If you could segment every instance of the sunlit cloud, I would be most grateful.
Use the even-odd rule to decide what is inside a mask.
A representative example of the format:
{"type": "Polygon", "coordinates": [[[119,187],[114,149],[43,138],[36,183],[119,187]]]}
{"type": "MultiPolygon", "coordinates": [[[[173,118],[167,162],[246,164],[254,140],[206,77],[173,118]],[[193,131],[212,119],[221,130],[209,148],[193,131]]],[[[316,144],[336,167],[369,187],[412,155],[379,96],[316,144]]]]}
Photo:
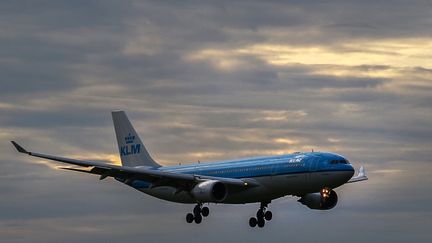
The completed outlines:
{"type": "Polygon", "coordinates": [[[380,174],[389,174],[402,173],[403,171],[404,170],[396,169],[381,169],[377,170],[374,170],[370,171],[371,173],[380,174]]]}
{"type": "Polygon", "coordinates": [[[340,65],[313,65],[314,69],[311,72],[311,74],[316,75],[321,75],[339,77],[341,78],[346,77],[375,78],[398,78],[403,76],[403,69],[394,67],[386,66],[360,66],[352,67],[340,65]]]}
{"type": "MultiPolygon", "coordinates": [[[[0,176],[3,197],[0,233],[6,241],[57,242],[74,236],[79,241],[138,240],[142,238],[144,224],[156,222],[144,231],[149,241],[172,241],[187,235],[197,235],[213,239],[215,227],[228,232],[231,224],[224,224],[229,217],[247,230],[247,216],[256,211],[256,206],[212,206],[213,217],[200,230],[183,224],[184,212],[191,210],[191,205],[178,205],[145,196],[108,180],[95,184],[91,175],[70,172],[67,176],[56,170],[69,165],[19,154],[8,141],[15,140],[31,151],[78,159],[120,165],[120,160],[110,115],[112,109],[125,109],[152,157],[163,165],[192,164],[249,157],[278,155],[295,152],[326,151],[341,154],[351,161],[356,170],[363,164],[370,179],[366,183],[350,184],[337,189],[341,197],[338,207],[328,213],[309,211],[294,200],[275,200],[271,207],[283,222],[267,228],[262,236],[275,235],[270,231],[286,233],[283,228],[299,215],[306,221],[295,224],[300,231],[312,223],[320,234],[299,233],[294,241],[316,241],[315,237],[337,228],[346,233],[328,236],[324,241],[359,239],[366,241],[382,241],[393,237],[402,241],[427,241],[431,235],[420,227],[429,228],[430,196],[427,192],[430,181],[432,62],[430,28],[430,5],[427,1],[375,3],[352,1],[318,3],[295,1],[208,2],[172,4],[160,2],[118,3],[111,1],[94,4],[44,4],[24,5],[17,2],[3,6],[2,16],[8,21],[0,21],[4,35],[0,61],[2,78],[0,82],[0,137],[3,141],[0,176]],[[354,237],[350,228],[368,224],[370,234],[354,237]],[[406,217],[422,223],[408,225],[393,219],[406,217]],[[231,218],[229,207],[244,211],[244,216],[231,218]],[[316,217],[325,217],[335,223],[325,228],[316,217]]],[[[240,241],[263,241],[237,233],[240,241]]]]}
{"type": "Polygon", "coordinates": [[[194,53],[187,54],[184,58],[185,61],[194,62],[208,61],[212,65],[216,68],[222,71],[230,71],[238,69],[244,67],[250,67],[251,64],[241,59],[241,55],[236,54],[235,52],[230,54],[230,50],[214,50],[211,49],[207,50],[202,50],[198,52],[194,53]]]}
{"type": "Polygon", "coordinates": [[[209,158],[218,157],[224,155],[224,153],[222,152],[192,152],[187,154],[190,156],[200,158],[209,158]]]}
{"type": "Polygon", "coordinates": [[[82,152],[84,153],[77,154],[73,155],[75,154],[66,155],[65,157],[75,158],[79,160],[96,161],[104,161],[110,164],[119,165],[121,165],[119,154],[112,154],[92,153],[88,153],[82,152]]]}
{"type": "Polygon", "coordinates": [[[0,109],[10,109],[14,107],[14,105],[12,104],[1,102],[0,103],[0,109]]]}
{"type": "Polygon", "coordinates": [[[293,120],[297,120],[305,118],[308,114],[306,111],[302,110],[295,111],[275,110],[266,110],[264,111],[260,111],[260,116],[252,119],[254,121],[262,121],[260,120],[269,121],[280,121],[293,120]]]}
{"type": "Polygon", "coordinates": [[[331,143],[337,143],[341,142],[341,139],[335,138],[328,138],[327,140],[331,143]]]}
{"type": "MultiPolygon", "coordinates": [[[[68,154],[61,157],[71,158],[79,160],[90,161],[100,161],[104,162],[108,164],[119,165],[121,165],[121,162],[119,158],[119,155],[115,154],[95,154],[93,153],[87,154],[83,152],[79,154],[68,154]]],[[[58,169],[74,167],[68,164],[62,163],[60,162],[56,162],[45,159],[35,158],[30,158],[29,157],[28,162],[32,163],[41,164],[47,166],[52,169],[58,169]]]]}
{"type": "MultiPolygon", "coordinates": [[[[424,52],[425,49],[432,49],[432,39],[406,38],[408,39],[388,39],[378,40],[356,39],[345,42],[335,46],[317,45],[304,46],[285,44],[253,44],[248,46],[230,49],[208,49],[200,50],[188,56],[192,60],[211,60],[215,61],[220,59],[231,60],[245,56],[253,56],[261,59],[270,64],[279,66],[296,64],[313,65],[333,65],[344,66],[383,65],[397,67],[404,67],[421,66],[427,68],[431,68],[432,66],[429,61],[432,55],[424,52]]],[[[375,72],[376,75],[382,76],[383,72],[375,72]]],[[[336,70],[334,74],[341,75],[342,73],[339,69],[339,74],[336,70]]],[[[393,74],[391,71],[387,73],[393,74]]],[[[375,73],[371,72],[372,76],[375,73]]]]}
{"type": "Polygon", "coordinates": [[[287,138],[275,138],[273,141],[276,143],[286,144],[291,145],[298,144],[299,142],[299,141],[287,138]]]}

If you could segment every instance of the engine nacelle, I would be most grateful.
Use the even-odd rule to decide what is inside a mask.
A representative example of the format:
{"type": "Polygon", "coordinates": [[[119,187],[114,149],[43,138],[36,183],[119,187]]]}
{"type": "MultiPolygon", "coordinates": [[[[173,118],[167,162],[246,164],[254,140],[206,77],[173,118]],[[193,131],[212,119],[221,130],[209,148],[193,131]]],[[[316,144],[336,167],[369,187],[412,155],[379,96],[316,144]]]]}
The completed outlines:
{"type": "Polygon", "coordinates": [[[336,205],[338,201],[338,197],[335,191],[331,190],[330,190],[328,194],[324,197],[322,193],[310,193],[305,195],[298,200],[301,203],[311,209],[322,210],[327,210],[331,209],[336,206],[336,205]]]}
{"type": "Polygon", "coordinates": [[[226,187],[222,182],[215,180],[210,180],[199,183],[191,190],[191,193],[196,200],[200,202],[222,202],[227,196],[227,191],[226,187]]]}

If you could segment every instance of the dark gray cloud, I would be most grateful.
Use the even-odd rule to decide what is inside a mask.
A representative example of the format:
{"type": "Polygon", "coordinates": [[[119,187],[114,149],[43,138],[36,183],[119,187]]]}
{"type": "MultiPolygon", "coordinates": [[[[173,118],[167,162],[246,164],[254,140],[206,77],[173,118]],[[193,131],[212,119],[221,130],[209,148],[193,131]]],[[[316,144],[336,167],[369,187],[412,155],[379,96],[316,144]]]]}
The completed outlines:
{"type": "Polygon", "coordinates": [[[207,2],[203,1],[1,1],[0,6],[0,136],[3,142],[0,148],[0,235],[6,242],[93,242],[146,240],[150,242],[183,241],[274,241],[335,242],[431,241],[429,230],[432,224],[430,189],[432,171],[430,155],[432,133],[430,43],[432,5],[429,1],[396,1],[234,1],[207,2]],[[112,109],[125,109],[154,157],[165,164],[205,161],[315,149],[336,152],[347,156],[356,166],[366,165],[370,181],[337,189],[341,199],[338,207],[325,213],[309,210],[291,198],[278,199],[270,205],[276,217],[264,231],[250,230],[246,223],[258,205],[211,205],[212,216],[202,225],[186,225],[183,217],[193,207],[166,202],[144,195],[111,180],[99,181],[97,177],[53,169],[53,165],[32,160],[16,153],[8,141],[14,139],[37,151],[102,161],[113,160],[117,152],[110,114],[112,109]]]}

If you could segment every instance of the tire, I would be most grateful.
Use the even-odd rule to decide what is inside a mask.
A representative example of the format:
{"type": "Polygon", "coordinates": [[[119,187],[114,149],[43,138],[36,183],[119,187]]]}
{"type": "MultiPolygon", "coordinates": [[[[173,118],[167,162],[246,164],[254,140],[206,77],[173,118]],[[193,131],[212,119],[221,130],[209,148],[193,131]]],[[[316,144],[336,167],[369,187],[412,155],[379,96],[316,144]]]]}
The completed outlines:
{"type": "Polygon", "coordinates": [[[202,216],[200,215],[196,215],[194,219],[196,224],[200,224],[202,221],[202,216]]]}
{"type": "Polygon", "coordinates": [[[194,215],[192,213],[188,213],[186,216],[186,222],[188,223],[192,223],[194,220],[194,215]]]}
{"type": "Polygon", "coordinates": [[[259,218],[257,224],[259,228],[263,228],[265,224],[265,223],[264,219],[262,219],[260,220],[259,218]]]}
{"type": "Polygon", "coordinates": [[[251,227],[255,227],[256,226],[258,222],[256,218],[255,217],[251,217],[249,221],[249,226],[251,227]]]}
{"type": "Polygon", "coordinates": [[[270,221],[272,218],[272,212],[270,211],[266,211],[264,215],[264,218],[268,221],[270,221]]]}
{"type": "Polygon", "coordinates": [[[201,209],[201,213],[203,217],[207,217],[209,214],[209,208],[208,207],[204,207],[201,209]]]}
{"type": "Polygon", "coordinates": [[[201,214],[201,209],[198,205],[194,207],[193,211],[194,215],[198,215],[201,214]]]}
{"type": "Polygon", "coordinates": [[[263,218],[264,217],[264,213],[262,209],[259,209],[256,214],[258,220],[263,218]]]}

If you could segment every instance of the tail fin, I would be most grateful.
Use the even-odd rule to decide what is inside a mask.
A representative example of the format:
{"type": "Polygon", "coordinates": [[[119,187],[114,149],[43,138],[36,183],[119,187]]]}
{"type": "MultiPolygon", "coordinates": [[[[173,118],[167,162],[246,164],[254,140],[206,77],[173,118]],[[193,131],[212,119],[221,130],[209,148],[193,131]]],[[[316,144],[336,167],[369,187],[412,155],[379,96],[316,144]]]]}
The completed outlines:
{"type": "Polygon", "coordinates": [[[125,111],[113,111],[112,116],[116,134],[120,155],[121,160],[123,166],[128,166],[133,167],[138,166],[161,167],[151,157],[126,115],[125,111]]]}

